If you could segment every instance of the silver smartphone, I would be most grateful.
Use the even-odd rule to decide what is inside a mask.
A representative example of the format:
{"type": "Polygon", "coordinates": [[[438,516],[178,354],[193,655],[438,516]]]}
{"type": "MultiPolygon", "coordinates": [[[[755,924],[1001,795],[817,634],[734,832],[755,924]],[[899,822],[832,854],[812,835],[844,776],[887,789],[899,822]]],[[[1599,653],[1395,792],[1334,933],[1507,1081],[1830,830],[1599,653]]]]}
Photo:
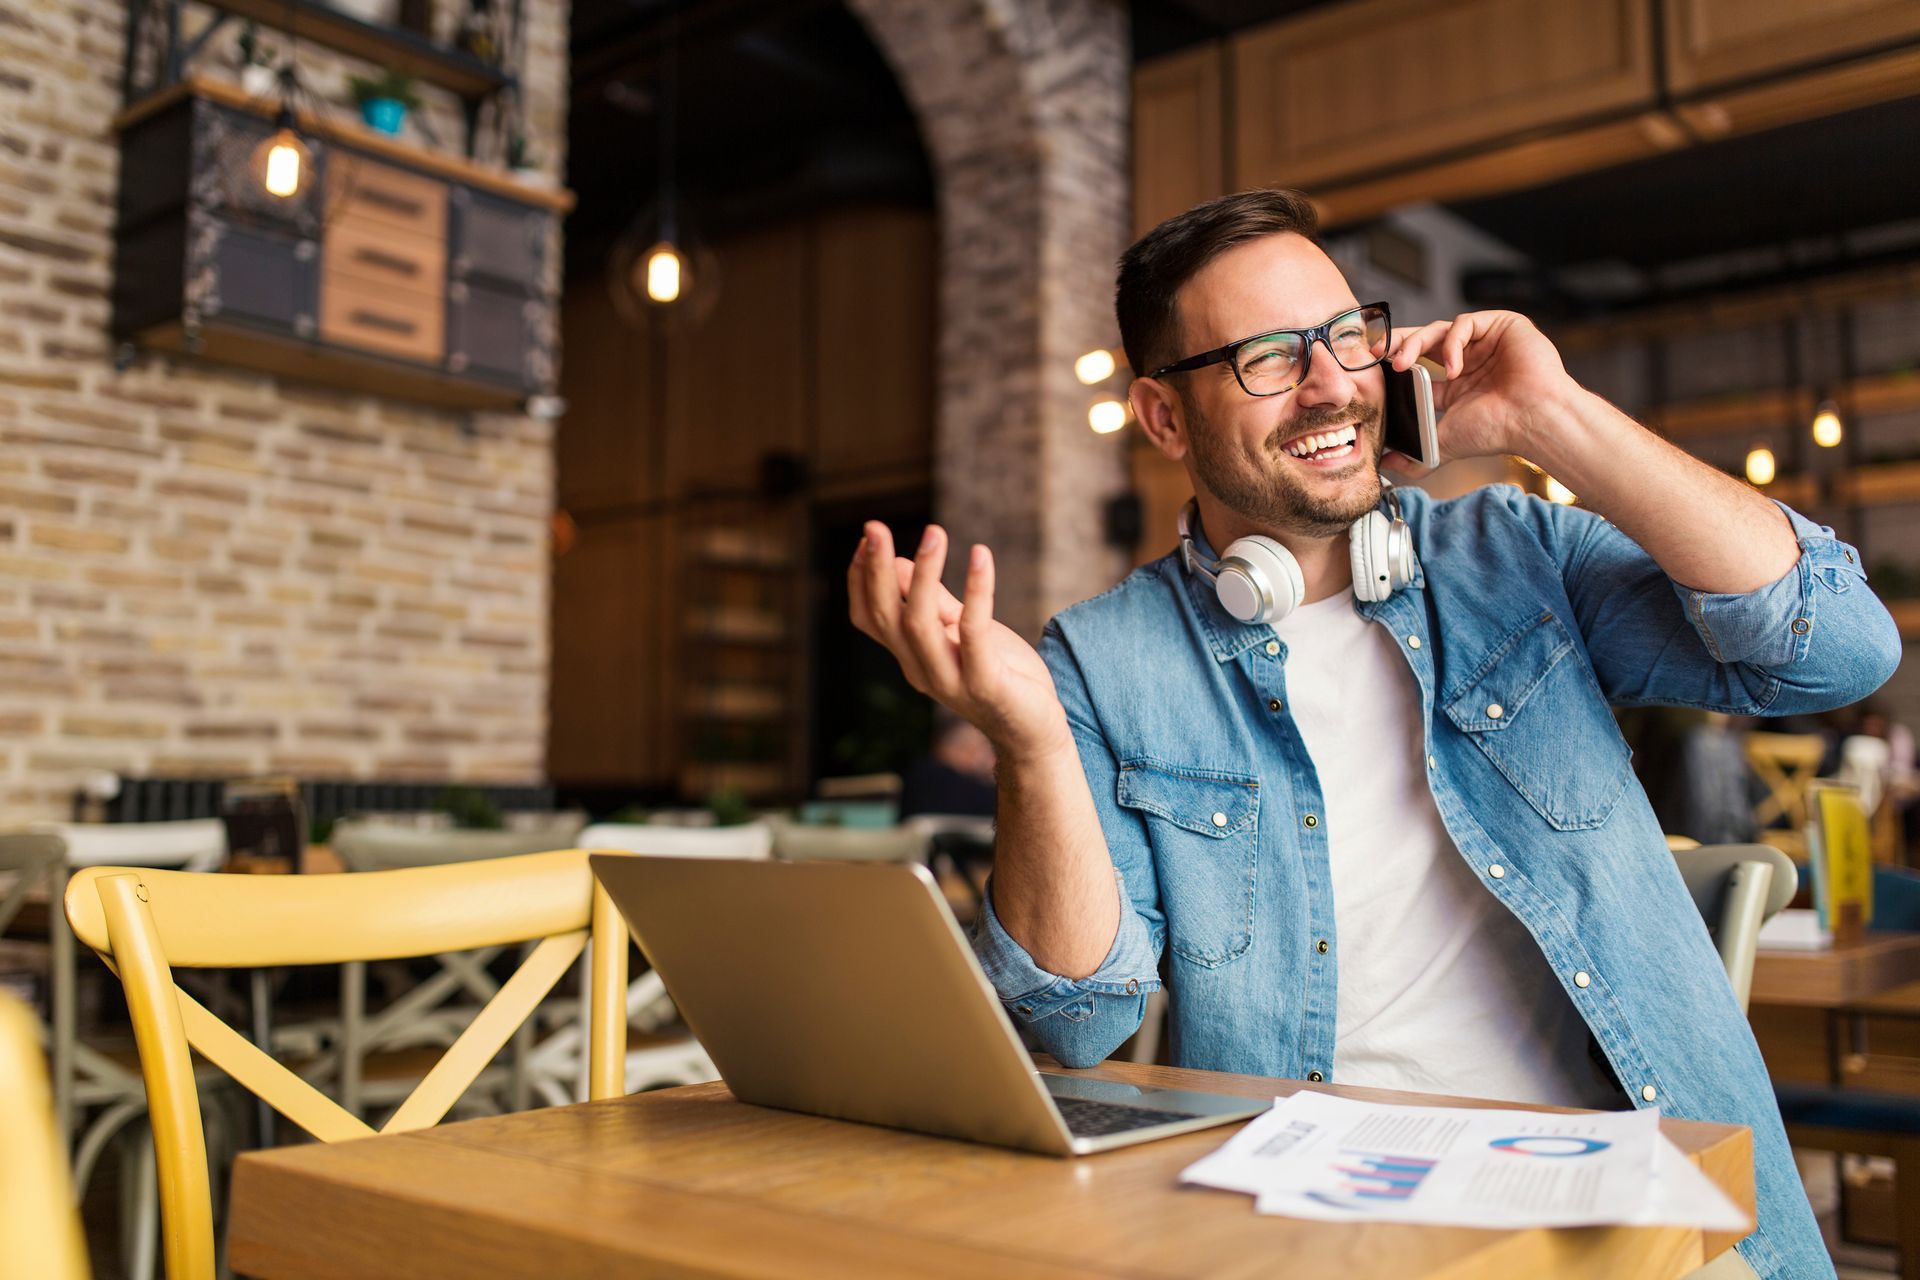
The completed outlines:
{"type": "Polygon", "coordinates": [[[1430,469],[1439,465],[1440,457],[1437,442],[1437,429],[1432,386],[1433,377],[1423,357],[1404,372],[1385,368],[1384,446],[1414,459],[1420,466],[1430,469]]]}

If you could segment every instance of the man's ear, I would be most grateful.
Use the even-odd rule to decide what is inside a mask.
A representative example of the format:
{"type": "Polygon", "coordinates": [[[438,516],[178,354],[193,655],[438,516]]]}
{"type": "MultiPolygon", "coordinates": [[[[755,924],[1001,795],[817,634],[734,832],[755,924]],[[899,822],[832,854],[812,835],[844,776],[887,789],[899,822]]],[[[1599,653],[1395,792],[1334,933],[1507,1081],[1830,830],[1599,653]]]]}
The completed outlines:
{"type": "Polygon", "coordinates": [[[1162,380],[1138,377],[1129,385],[1128,394],[1135,420],[1149,440],[1170,460],[1179,461],[1187,455],[1189,444],[1185,406],[1177,392],[1162,380]]]}

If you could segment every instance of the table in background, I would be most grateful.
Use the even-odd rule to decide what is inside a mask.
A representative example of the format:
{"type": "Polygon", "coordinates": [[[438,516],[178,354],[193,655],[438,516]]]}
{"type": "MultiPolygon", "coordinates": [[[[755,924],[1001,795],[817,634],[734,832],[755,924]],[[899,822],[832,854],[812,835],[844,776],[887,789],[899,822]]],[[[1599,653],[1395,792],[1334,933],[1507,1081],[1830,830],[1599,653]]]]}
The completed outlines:
{"type": "MultiPolygon", "coordinates": [[[[1658,1227],[1510,1231],[1318,1222],[1255,1215],[1251,1196],[1175,1185],[1179,1170],[1227,1140],[1231,1125],[1071,1161],[743,1105],[714,1083],[344,1142],[244,1153],[235,1167],[229,1237],[229,1261],[237,1272],[278,1280],[349,1275],[371,1278],[447,1274],[481,1280],[582,1275],[706,1275],[1014,1277],[1162,1277],[1302,1275],[1343,1278],[1682,1276],[1732,1245],[1734,1236],[1658,1227]]],[[[1665,1119],[1662,1130],[1749,1214],[1754,1203],[1750,1134],[1745,1128],[1665,1119]]],[[[1267,1098],[1310,1087],[1294,1082],[1111,1062],[1085,1075],[1267,1098]]],[[[1494,1106],[1472,1100],[1322,1086],[1328,1092],[1379,1101],[1494,1106]]]]}
{"type": "Polygon", "coordinates": [[[1750,1002],[1750,1022],[1775,1082],[1847,1086],[1920,1093],[1920,932],[1869,931],[1861,941],[1817,951],[1761,950],[1757,953],[1750,1002]]]}

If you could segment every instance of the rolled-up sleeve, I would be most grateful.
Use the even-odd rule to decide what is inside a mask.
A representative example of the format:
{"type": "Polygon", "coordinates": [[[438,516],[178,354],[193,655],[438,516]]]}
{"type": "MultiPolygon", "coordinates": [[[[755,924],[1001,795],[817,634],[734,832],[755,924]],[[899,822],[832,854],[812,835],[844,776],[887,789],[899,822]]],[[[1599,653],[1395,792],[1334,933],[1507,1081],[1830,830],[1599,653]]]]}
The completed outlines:
{"type": "Polygon", "coordinates": [[[1119,925],[1108,953],[1096,971],[1085,978],[1070,978],[1039,967],[1024,947],[1005,930],[994,907],[992,881],[971,936],[974,952],[1011,1016],[1029,1028],[1041,1047],[1069,1067],[1090,1066],[1104,1059],[1140,1026],[1147,994],[1159,988],[1158,959],[1164,940],[1164,919],[1159,908],[1150,852],[1139,818],[1116,804],[1117,765],[1095,725],[1076,663],[1055,628],[1049,628],[1040,645],[1068,716],[1115,869],[1115,890],[1119,897],[1119,925]]]}
{"type": "Polygon", "coordinates": [[[1775,501],[1791,525],[1800,553],[1794,565],[1775,581],[1745,593],[1706,593],[1668,577],[1650,555],[1609,522],[1595,514],[1520,495],[1510,500],[1535,526],[1560,566],[1601,687],[1614,705],[1686,705],[1746,715],[1776,716],[1829,710],[1864,698],[1887,681],[1901,660],[1902,644],[1896,623],[1870,587],[1858,551],[1824,527],[1775,501]]]}

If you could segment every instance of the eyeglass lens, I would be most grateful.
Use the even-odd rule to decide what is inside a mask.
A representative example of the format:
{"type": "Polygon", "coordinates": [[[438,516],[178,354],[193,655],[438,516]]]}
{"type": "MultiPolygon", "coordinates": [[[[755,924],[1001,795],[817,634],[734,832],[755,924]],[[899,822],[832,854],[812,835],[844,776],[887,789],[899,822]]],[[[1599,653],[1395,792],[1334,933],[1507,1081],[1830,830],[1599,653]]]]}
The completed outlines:
{"type": "MultiPolygon", "coordinates": [[[[1281,331],[1249,340],[1235,354],[1235,371],[1246,391],[1255,395],[1277,394],[1293,388],[1303,375],[1307,362],[1305,334],[1299,331],[1281,331]]],[[[1389,326],[1386,310],[1376,307],[1365,307],[1343,314],[1328,323],[1328,345],[1338,363],[1347,371],[1360,371],[1379,363],[1388,354],[1389,326]]]]}

